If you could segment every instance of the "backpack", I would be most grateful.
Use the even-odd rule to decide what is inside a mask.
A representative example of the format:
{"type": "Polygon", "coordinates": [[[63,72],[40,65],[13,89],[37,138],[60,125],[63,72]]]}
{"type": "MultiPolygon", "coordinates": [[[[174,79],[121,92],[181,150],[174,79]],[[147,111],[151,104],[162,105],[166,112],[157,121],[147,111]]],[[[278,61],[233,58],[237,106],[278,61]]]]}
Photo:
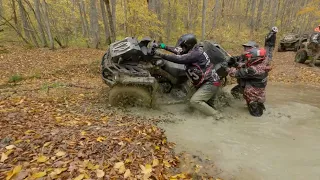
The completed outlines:
{"type": "Polygon", "coordinates": [[[203,48],[205,53],[209,56],[210,60],[210,62],[214,65],[214,69],[215,69],[220,78],[220,79],[225,78],[228,74],[226,70],[228,60],[230,59],[231,55],[226,52],[220,45],[212,41],[208,41],[206,40],[202,42],[200,42],[200,44],[203,48]]]}

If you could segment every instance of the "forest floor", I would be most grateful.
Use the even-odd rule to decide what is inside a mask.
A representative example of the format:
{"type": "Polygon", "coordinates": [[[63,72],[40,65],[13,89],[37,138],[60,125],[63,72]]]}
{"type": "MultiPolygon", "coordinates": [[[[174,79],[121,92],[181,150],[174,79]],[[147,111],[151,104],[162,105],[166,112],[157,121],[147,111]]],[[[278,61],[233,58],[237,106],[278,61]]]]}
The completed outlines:
{"type": "MultiPolygon", "coordinates": [[[[41,49],[29,49],[11,45],[0,47],[0,155],[0,179],[34,179],[46,177],[65,179],[91,179],[104,178],[108,179],[131,178],[141,179],[145,178],[164,179],[172,179],[209,178],[205,172],[212,167],[208,165],[201,165],[201,158],[188,154],[174,154],[174,143],[168,142],[163,130],[156,125],[162,119],[144,118],[124,114],[108,105],[107,100],[108,87],[101,81],[99,65],[104,50],[80,48],[69,48],[52,51],[45,48],[41,49]]],[[[298,64],[294,62],[294,52],[289,52],[275,53],[273,67],[269,81],[290,84],[307,84],[311,86],[320,86],[320,66],[313,68],[304,64],[298,64]]],[[[219,179],[218,175],[213,179],[219,179]]]]}

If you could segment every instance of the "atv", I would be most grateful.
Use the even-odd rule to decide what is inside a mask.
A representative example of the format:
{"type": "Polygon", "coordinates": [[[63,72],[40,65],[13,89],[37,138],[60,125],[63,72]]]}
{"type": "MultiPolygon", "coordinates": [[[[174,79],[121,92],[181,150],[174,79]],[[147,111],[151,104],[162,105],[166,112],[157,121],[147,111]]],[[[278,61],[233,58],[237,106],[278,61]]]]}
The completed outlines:
{"type": "Polygon", "coordinates": [[[284,52],[282,51],[292,50],[297,51],[298,46],[300,38],[298,34],[297,34],[289,33],[291,34],[286,34],[280,41],[280,43],[278,47],[278,52],[284,52]]]}
{"type": "MultiPolygon", "coordinates": [[[[113,106],[151,106],[155,105],[156,95],[160,93],[163,94],[171,94],[175,91],[175,98],[185,101],[191,96],[193,92],[191,84],[185,72],[185,66],[180,64],[172,63],[150,53],[154,50],[151,45],[153,41],[149,38],[145,38],[140,41],[132,37],[128,37],[123,40],[111,44],[102,59],[101,65],[102,79],[110,88],[109,95],[109,103],[113,106]]],[[[226,63],[230,56],[220,45],[214,42],[204,41],[204,50],[214,54],[213,63],[217,72],[222,80],[226,83],[227,79],[226,80],[227,73],[224,68],[226,63]]]]}
{"type": "Polygon", "coordinates": [[[298,50],[302,48],[303,44],[303,43],[307,42],[308,38],[309,38],[309,34],[304,34],[300,36],[299,41],[300,42],[296,43],[296,50],[298,50]]]}
{"type": "MultiPolygon", "coordinates": [[[[310,60],[312,59],[314,55],[311,48],[312,46],[311,37],[308,37],[306,41],[305,41],[301,44],[301,48],[296,52],[295,58],[295,62],[300,63],[305,63],[306,60],[310,60]]],[[[319,61],[320,59],[320,58],[318,59],[319,61]]]]}

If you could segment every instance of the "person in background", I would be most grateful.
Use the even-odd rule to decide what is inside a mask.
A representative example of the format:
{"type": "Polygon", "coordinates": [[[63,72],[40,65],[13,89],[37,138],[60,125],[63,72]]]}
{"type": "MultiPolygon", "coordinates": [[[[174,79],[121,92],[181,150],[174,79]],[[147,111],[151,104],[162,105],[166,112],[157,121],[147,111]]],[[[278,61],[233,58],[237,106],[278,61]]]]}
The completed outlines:
{"type": "Polygon", "coordinates": [[[274,27],[271,28],[271,30],[265,38],[265,48],[267,53],[267,57],[268,63],[271,63],[273,55],[273,51],[275,47],[276,43],[276,35],[278,31],[278,28],[274,26],[274,27]]]}

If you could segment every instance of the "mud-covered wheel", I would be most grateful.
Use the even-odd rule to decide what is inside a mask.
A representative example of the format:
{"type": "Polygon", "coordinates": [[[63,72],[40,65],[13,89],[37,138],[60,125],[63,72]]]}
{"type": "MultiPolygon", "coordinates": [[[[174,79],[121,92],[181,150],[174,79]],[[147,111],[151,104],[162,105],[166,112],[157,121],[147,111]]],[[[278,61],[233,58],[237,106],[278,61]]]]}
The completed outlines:
{"type": "Polygon", "coordinates": [[[137,86],[121,86],[120,85],[113,87],[109,92],[109,103],[113,106],[139,106],[150,107],[152,103],[152,98],[151,94],[145,87],[137,86]]]}
{"type": "Polygon", "coordinates": [[[286,50],[285,49],[282,45],[279,45],[278,48],[278,52],[282,52],[286,50]]]}
{"type": "Polygon", "coordinates": [[[300,63],[304,63],[307,59],[308,58],[307,53],[305,50],[301,49],[297,51],[296,54],[295,58],[295,62],[300,63]]]}
{"type": "Polygon", "coordinates": [[[104,68],[105,64],[106,60],[107,62],[110,57],[111,59],[110,55],[109,48],[107,51],[103,56],[101,62],[101,68],[104,68]]]}

